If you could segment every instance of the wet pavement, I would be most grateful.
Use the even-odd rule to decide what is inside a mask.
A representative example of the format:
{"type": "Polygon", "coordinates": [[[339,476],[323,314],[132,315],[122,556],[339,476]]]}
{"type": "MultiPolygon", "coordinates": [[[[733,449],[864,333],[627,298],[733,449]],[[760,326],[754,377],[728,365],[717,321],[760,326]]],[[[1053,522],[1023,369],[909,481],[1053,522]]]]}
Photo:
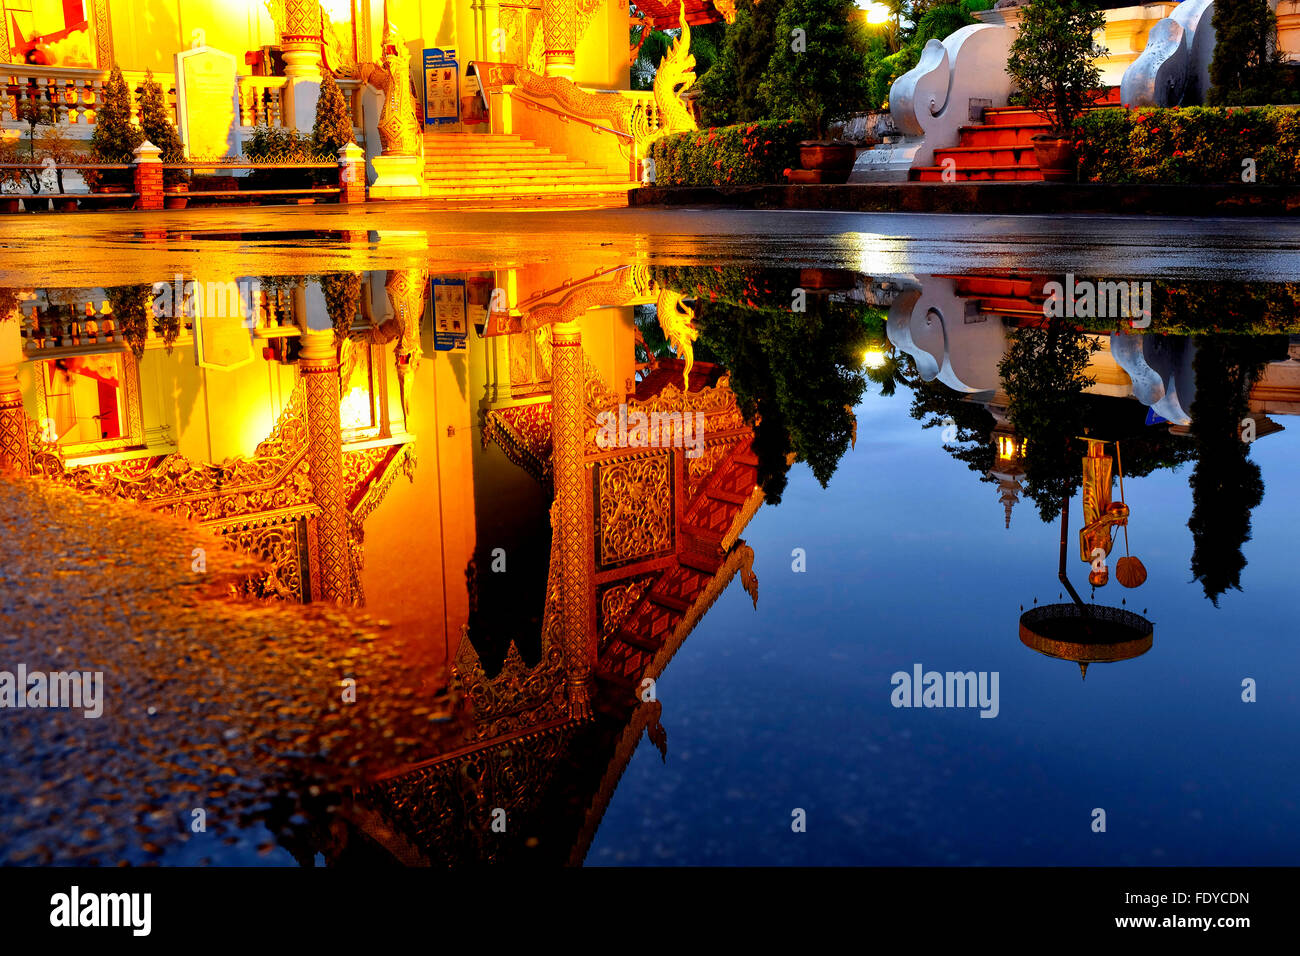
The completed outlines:
{"type": "Polygon", "coordinates": [[[412,202],[392,205],[224,208],[148,213],[33,214],[0,216],[0,283],[28,284],[153,282],[173,273],[295,274],[352,269],[400,268],[418,264],[445,271],[499,268],[520,263],[578,263],[589,272],[642,258],[661,265],[703,260],[750,265],[839,267],[875,274],[964,272],[1013,268],[1024,273],[1076,272],[1142,274],[1201,279],[1300,278],[1300,224],[1293,219],[1196,219],[1084,216],[988,216],[731,210],[719,208],[518,210],[508,207],[469,209],[412,202]]]}
{"type": "Polygon", "coordinates": [[[87,718],[81,709],[0,709],[0,817],[6,822],[0,864],[292,863],[312,861],[314,851],[297,849],[297,837],[337,808],[338,788],[459,732],[441,719],[447,710],[435,672],[422,667],[372,621],[325,606],[257,605],[225,600],[223,583],[250,573],[257,565],[180,522],[37,481],[0,481],[0,530],[5,542],[0,570],[0,670],[103,672],[102,717],[87,718]],[[357,680],[356,704],[343,704],[342,679],[357,680]],[[206,573],[192,571],[194,548],[206,549],[206,573]]]}

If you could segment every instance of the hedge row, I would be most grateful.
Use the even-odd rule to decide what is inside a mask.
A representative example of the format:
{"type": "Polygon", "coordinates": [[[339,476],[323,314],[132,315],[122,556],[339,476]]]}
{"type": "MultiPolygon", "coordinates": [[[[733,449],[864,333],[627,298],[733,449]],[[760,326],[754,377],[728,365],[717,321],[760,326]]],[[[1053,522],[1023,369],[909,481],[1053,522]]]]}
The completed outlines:
{"type": "Polygon", "coordinates": [[[657,186],[758,185],[782,182],[785,169],[799,167],[798,142],[810,137],[804,125],[791,121],[763,121],[759,122],[668,135],[654,143],[651,150],[657,186]]]}
{"type": "Polygon", "coordinates": [[[1194,107],[1163,109],[1105,109],[1085,113],[1075,124],[1076,147],[1079,155],[1081,179],[1087,182],[1161,184],[1207,184],[1255,182],[1274,185],[1300,185],[1300,109],[1289,107],[1225,108],[1194,107]]]}

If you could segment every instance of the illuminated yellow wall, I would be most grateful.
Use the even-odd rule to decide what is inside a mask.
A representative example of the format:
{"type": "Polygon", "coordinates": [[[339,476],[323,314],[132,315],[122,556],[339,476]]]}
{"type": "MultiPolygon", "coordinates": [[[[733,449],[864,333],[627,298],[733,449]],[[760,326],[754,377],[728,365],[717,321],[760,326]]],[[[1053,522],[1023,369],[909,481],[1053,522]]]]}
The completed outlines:
{"type": "Polygon", "coordinates": [[[235,55],[238,72],[246,74],[252,71],[245,63],[243,54],[277,42],[274,25],[262,0],[150,0],[125,2],[110,3],[114,52],[118,65],[127,70],[153,69],[158,72],[173,73],[175,53],[190,48],[196,29],[204,32],[206,44],[235,55]]]}
{"type": "MultiPolygon", "coordinates": [[[[114,53],[118,65],[127,70],[145,70],[172,73],[175,53],[190,47],[199,30],[207,44],[235,55],[240,73],[249,73],[243,54],[278,42],[273,22],[262,0],[115,0],[110,5],[114,53]]],[[[377,60],[386,17],[398,27],[412,55],[412,69],[419,71],[424,47],[457,48],[463,77],[469,59],[494,61],[506,58],[493,48],[494,32],[502,22],[494,8],[476,12],[471,0],[339,0],[327,0],[323,5],[334,21],[342,22],[350,12],[359,24],[363,7],[369,3],[371,51],[359,51],[358,60],[377,60]]],[[[619,0],[605,0],[578,46],[574,81],[597,88],[625,89],[629,86],[627,4],[619,0]]],[[[462,90],[469,88],[462,78],[462,90]]]]}

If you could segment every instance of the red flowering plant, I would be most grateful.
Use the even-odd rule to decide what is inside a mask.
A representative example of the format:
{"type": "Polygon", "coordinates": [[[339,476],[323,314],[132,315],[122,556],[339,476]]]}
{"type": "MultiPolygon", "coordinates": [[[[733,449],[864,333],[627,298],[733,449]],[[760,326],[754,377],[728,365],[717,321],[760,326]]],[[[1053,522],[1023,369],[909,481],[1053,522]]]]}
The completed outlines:
{"type": "Polygon", "coordinates": [[[1238,108],[1234,109],[1192,107],[1183,109],[1103,110],[1090,112],[1077,119],[1074,128],[1075,139],[1083,143],[1078,152],[1083,181],[1115,183],[1196,184],[1257,182],[1278,185],[1300,185],[1300,109],[1289,107],[1238,108]]]}
{"type": "Polygon", "coordinates": [[[653,144],[651,153],[655,166],[656,185],[665,186],[754,185],[780,182],[783,170],[798,166],[798,142],[808,137],[808,131],[803,125],[793,121],[763,121],[670,135],[653,144]]]}

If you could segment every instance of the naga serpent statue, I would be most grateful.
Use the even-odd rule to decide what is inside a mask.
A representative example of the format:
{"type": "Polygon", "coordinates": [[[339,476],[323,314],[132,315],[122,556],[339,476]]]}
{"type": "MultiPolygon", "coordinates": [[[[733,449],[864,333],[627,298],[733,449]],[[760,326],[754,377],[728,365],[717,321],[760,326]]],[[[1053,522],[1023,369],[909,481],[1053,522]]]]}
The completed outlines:
{"type": "Polygon", "coordinates": [[[697,130],[698,125],[682,99],[682,94],[693,85],[695,78],[695,57],[689,51],[691,36],[689,25],[686,20],[685,6],[682,0],[679,17],[681,36],[673,42],[658,68],[653,85],[653,95],[658,115],[658,128],[651,133],[646,141],[646,146],[661,137],[673,133],[697,130]]]}
{"type": "Polygon", "coordinates": [[[363,64],[359,71],[361,79],[385,94],[385,100],[377,124],[384,156],[418,156],[421,148],[420,125],[418,107],[411,91],[410,68],[410,55],[395,25],[390,23],[383,42],[383,67],[370,63],[363,64]]]}

